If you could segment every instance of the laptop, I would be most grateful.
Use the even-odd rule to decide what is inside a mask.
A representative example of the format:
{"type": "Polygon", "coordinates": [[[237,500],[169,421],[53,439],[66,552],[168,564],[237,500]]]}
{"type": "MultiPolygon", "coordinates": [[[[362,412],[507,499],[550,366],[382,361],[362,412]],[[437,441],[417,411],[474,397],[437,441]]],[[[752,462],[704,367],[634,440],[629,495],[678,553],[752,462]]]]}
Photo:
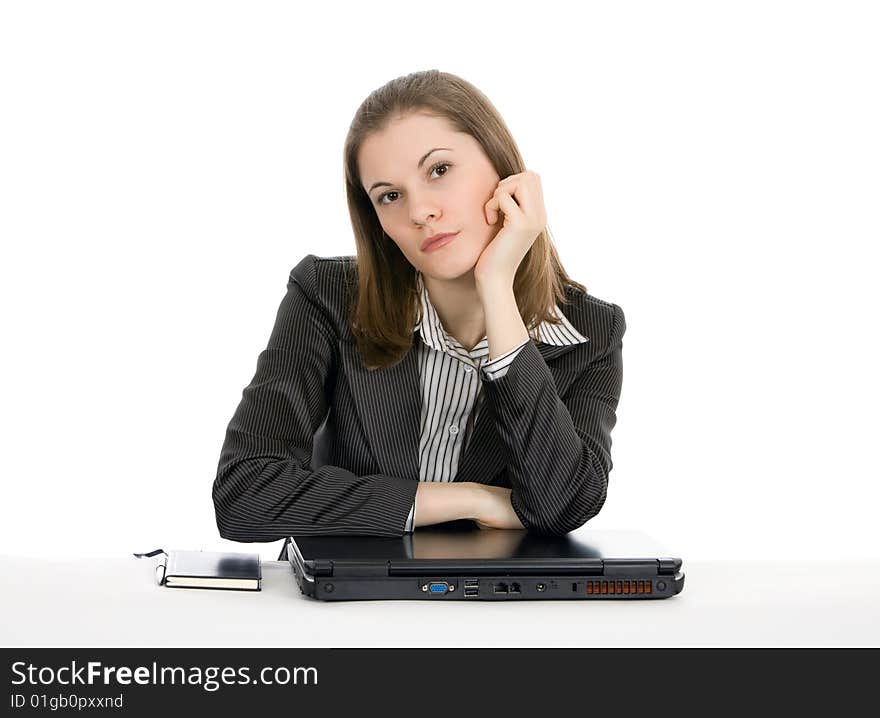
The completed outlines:
{"type": "Polygon", "coordinates": [[[581,529],[561,537],[542,536],[523,530],[480,529],[473,521],[461,520],[421,527],[401,537],[341,536],[290,536],[281,552],[292,565],[301,594],[325,601],[398,599],[489,601],[532,600],[616,600],[669,598],[683,591],[682,560],[639,531],[581,529]]]}

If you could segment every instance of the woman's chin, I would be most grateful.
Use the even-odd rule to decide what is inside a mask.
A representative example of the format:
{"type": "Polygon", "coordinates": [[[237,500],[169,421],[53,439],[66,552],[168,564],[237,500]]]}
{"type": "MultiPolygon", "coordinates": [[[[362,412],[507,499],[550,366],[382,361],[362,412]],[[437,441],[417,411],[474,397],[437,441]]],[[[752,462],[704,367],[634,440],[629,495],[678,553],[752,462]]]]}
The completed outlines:
{"type": "Polygon", "coordinates": [[[467,277],[473,277],[473,272],[477,261],[464,261],[453,258],[437,261],[427,261],[422,272],[438,280],[451,281],[467,277]]]}

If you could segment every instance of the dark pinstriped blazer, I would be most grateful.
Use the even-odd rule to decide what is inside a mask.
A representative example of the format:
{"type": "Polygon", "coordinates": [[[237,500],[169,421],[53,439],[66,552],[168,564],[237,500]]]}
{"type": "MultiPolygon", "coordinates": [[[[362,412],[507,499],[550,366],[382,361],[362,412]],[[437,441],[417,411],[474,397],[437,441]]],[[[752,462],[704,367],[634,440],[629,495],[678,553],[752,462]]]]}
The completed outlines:
{"type": "MultiPolygon", "coordinates": [[[[347,320],[351,288],[357,287],[355,257],[320,258],[308,254],[292,271],[266,348],[258,357],[256,370],[228,426],[212,491],[218,528],[222,538],[246,542],[270,542],[298,534],[401,536],[419,484],[418,450],[421,400],[415,346],[393,367],[369,372],[363,365],[347,320]]],[[[568,287],[569,304],[558,305],[574,327],[591,341],[561,347],[528,340],[502,379],[482,382],[486,403],[453,481],[482,483],[511,488],[511,505],[527,530],[557,536],[577,528],[596,515],[604,503],[611,469],[611,440],[622,383],[622,339],[626,326],[622,308],[568,287]]]]}

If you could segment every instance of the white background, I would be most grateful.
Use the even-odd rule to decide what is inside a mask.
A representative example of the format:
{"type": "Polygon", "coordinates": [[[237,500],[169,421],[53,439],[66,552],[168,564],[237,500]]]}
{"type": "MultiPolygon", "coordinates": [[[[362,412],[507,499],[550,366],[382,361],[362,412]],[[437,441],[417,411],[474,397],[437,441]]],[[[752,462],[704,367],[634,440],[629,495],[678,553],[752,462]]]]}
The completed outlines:
{"type": "Polygon", "coordinates": [[[529,168],[541,174],[549,225],[566,269],[594,295],[625,310],[624,373],[608,499],[593,527],[643,529],[683,558],[878,556],[878,362],[876,274],[880,191],[880,23],[876,4],[847,2],[553,2],[335,3],[180,2],[7,2],[0,5],[0,231],[2,242],[3,382],[0,553],[23,555],[118,555],[152,549],[256,550],[274,560],[280,544],[239,544],[219,539],[210,494],[225,430],[268,339],[291,269],[304,256],[355,253],[343,190],[342,145],[353,114],[367,94],[396,76],[432,67],[460,75],[485,92],[509,125],[529,168]]]}

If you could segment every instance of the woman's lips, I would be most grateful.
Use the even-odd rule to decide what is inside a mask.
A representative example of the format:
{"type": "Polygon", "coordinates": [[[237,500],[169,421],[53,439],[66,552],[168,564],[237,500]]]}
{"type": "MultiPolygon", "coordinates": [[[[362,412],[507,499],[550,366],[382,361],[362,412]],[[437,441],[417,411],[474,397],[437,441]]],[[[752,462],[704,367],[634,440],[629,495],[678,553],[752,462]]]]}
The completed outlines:
{"type": "Polygon", "coordinates": [[[426,247],[423,251],[427,253],[434,251],[445,246],[451,242],[456,238],[458,233],[455,233],[433,242],[426,247]]]}

